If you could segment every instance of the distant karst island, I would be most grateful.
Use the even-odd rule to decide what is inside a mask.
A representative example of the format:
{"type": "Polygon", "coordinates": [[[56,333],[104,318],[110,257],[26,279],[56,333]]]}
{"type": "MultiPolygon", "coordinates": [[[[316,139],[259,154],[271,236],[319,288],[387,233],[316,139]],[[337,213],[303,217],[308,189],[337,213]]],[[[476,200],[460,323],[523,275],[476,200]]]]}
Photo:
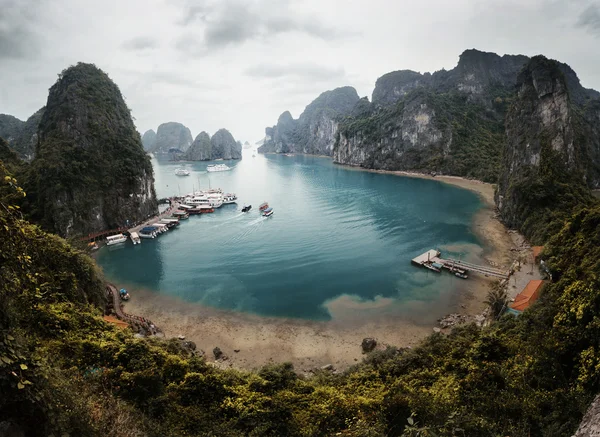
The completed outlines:
{"type": "Polygon", "coordinates": [[[226,129],[220,129],[211,136],[205,131],[200,132],[194,140],[189,128],[178,122],[168,122],[160,125],[156,132],[151,129],[142,134],[142,142],[146,151],[159,155],[168,155],[170,160],[179,161],[208,161],[220,159],[229,160],[242,159],[242,144],[234,139],[233,135],[226,129]]]}

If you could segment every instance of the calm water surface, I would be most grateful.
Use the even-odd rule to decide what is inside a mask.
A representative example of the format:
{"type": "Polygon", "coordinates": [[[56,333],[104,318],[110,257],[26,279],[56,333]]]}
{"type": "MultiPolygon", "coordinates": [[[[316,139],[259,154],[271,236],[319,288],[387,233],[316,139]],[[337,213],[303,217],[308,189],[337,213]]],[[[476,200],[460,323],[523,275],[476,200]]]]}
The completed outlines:
{"type": "Polygon", "coordinates": [[[474,193],[434,181],[377,174],[349,169],[335,165],[329,159],[303,156],[258,155],[253,159],[250,151],[244,151],[244,160],[227,164],[234,167],[232,171],[207,174],[206,167],[209,163],[175,163],[153,160],[158,197],[165,197],[199,188],[218,187],[238,195],[238,205],[225,205],[213,214],[192,216],[177,228],[135,247],[129,242],[121,247],[103,248],[98,255],[98,261],[110,279],[210,306],[265,315],[326,320],[332,318],[327,306],[341,298],[351,297],[353,302],[367,304],[383,299],[401,308],[404,301],[438,301],[445,290],[450,290],[462,281],[447,274],[439,275],[410,265],[411,258],[431,248],[440,248],[451,255],[474,259],[481,248],[472,230],[473,215],[483,206],[474,193]],[[262,218],[256,208],[265,200],[276,210],[271,218],[262,218]],[[182,165],[191,171],[190,177],[175,177],[174,169],[182,165]],[[240,213],[244,203],[254,207],[250,213],[240,213]]]}

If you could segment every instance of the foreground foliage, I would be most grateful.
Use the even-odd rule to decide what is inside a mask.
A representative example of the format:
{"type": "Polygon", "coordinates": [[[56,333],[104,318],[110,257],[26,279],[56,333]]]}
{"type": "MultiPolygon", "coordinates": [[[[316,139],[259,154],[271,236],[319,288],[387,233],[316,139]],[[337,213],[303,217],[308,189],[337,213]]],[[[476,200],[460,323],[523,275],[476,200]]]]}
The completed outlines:
{"type": "Polygon", "coordinates": [[[118,331],[102,321],[100,309],[104,303],[102,280],[93,262],[60,239],[21,219],[12,199],[19,194],[15,182],[2,165],[0,174],[0,373],[0,419],[14,423],[28,435],[129,436],[203,435],[220,436],[315,436],[322,435],[373,436],[431,435],[446,436],[503,436],[570,435],[592,397],[600,387],[600,206],[582,209],[564,223],[547,245],[546,255],[554,280],[539,303],[518,318],[506,316],[485,331],[472,325],[454,330],[449,336],[434,334],[413,350],[390,349],[371,353],[364,362],[340,375],[322,373],[309,380],[297,375],[290,364],[271,365],[253,372],[220,370],[193,356],[176,341],[137,340],[127,331],[118,331]]]}

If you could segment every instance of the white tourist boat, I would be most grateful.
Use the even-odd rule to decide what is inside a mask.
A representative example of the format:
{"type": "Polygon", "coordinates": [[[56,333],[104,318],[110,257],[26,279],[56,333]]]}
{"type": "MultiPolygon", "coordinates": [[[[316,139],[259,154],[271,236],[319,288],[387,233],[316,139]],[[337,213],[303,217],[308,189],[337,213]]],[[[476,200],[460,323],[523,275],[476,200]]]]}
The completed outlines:
{"type": "Polygon", "coordinates": [[[223,203],[226,204],[233,204],[237,203],[237,197],[235,193],[228,193],[223,196],[223,203]]]}
{"type": "Polygon", "coordinates": [[[192,196],[187,197],[183,200],[185,204],[197,207],[200,206],[209,206],[213,208],[220,208],[223,204],[223,195],[218,192],[212,192],[208,193],[202,192],[197,192],[192,196]]]}
{"type": "Polygon", "coordinates": [[[207,167],[207,171],[210,172],[215,172],[228,171],[232,169],[228,166],[224,164],[216,164],[214,165],[208,165],[207,167]]]}
{"type": "Polygon", "coordinates": [[[106,239],[106,244],[109,246],[126,242],[127,241],[127,237],[125,235],[121,234],[115,234],[117,235],[108,236],[106,239]]]}
{"type": "Polygon", "coordinates": [[[187,170],[183,168],[179,168],[175,170],[175,174],[179,176],[189,176],[190,174],[191,173],[187,170]]]}
{"type": "Polygon", "coordinates": [[[130,234],[130,238],[132,242],[134,245],[142,243],[141,242],[139,235],[135,232],[131,232],[130,234]]]}
{"type": "Polygon", "coordinates": [[[157,229],[159,233],[163,233],[168,231],[168,227],[166,224],[162,223],[155,223],[151,226],[153,226],[157,229]]]}

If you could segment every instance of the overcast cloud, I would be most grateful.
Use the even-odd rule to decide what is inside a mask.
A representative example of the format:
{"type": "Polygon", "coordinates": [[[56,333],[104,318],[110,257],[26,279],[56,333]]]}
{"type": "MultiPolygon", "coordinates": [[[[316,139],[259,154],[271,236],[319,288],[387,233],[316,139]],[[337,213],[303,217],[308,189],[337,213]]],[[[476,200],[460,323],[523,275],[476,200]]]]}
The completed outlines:
{"type": "Polygon", "coordinates": [[[410,69],[422,72],[454,68],[462,50],[472,48],[504,54],[544,55],[568,63],[578,74],[584,86],[600,89],[600,58],[597,51],[600,35],[600,2],[583,0],[423,0],[371,0],[367,2],[349,2],[345,0],[57,0],[0,0],[0,111],[25,119],[46,103],[48,89],[63,69],[79,61],[96,63],[120,86],[141,133],[166,121],[180,121],[190,128],[194,136],[204,129],[211,134],[223,126],[229,129],[237,139],[255,141],[264,136],[264,128],[275,123],[282,112],[289,109],[296,119],[307,104],[325,90],[348,85],[354,86],[361,96],[370,96],[377,77],[394,70],[410,69]]]}

